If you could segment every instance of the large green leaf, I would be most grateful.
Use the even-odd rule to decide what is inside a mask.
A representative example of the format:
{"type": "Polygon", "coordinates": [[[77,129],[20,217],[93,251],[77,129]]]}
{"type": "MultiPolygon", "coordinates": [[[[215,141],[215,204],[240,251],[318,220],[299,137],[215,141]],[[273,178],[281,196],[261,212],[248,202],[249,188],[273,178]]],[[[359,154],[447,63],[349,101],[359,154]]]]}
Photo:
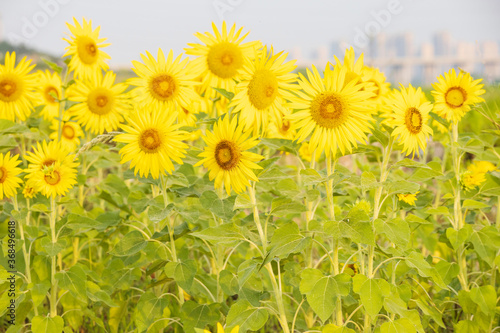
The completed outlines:
{"type": "Polygon", "coordinates": [[[228,221],[236,214],[233,210],[235,200],[235,196],[223,199],[220,199],[214,191],[204,191],[200,198],[200,202],[203,207],[213,213],[218,217],[228,221]]]}
{"type": "Polygon", "coordinates": [[[125,235],[115,246],[110,253],[116,256],[129,256],[134,254],[138,252],[146,247],[148,243],[143,234],[143,233],[137,230],[133,230],[125,235]]]}
{"type": "Polygon", "coordinates": [[[65,271],[64,270],[57,273],[55,277],[58,282],[58,286],[62,289],[69,290],[74,297],[82,300],[86,300],[87,298],[86,275],[84,270],[79,266],[72,266],[69,270],[65,271]]]}
{"type": "Polygon", "coordinates": [[[310,237],[305,237],[300,233],[299,228],[297,224],[293,222],[287,224],[276,230],[271,240],[271,244],[270,245],[271,249],[264,260],[263,265],[264,265],[271,261],[274,257],[285,258],[292,253],[301,252],[311,241],[310,237]]]}
{"type": "Polygon", "coordinates": [[[139,332],[144,332],[152,328],[151,326],[155,323],[153,331],[158,332],[168,324],[168,320],[164,320],[154,323],[161,318],[170,318],[169,300],[165,297],[158,297],[151,292],[144,292],[141,296],[134,311],[134,321],[139,332]]]}
{"type": "Polygon", "coordinates": [[[190,290],[193,283],[194,279],[197,269],[196,264],[194,260],[187,260],[180,262],[170,262],[165,266],[164,271],[167,276],[173,278],[177,282],[179,286],[186,290],[190,290]]]}
{"type": "Polygon", "coordinates": [[[209,241],[214,244],[230,244],[236,241],[240,241],[245,239],[239,228],[233,223],[226,223],[218,226],[208,228],[198,232],[191,233],[192,236],[209,241]]]}
{"type": "Polygon", "coordinates": [[[494,316],[496,307],[497,299],[497,294],[495,288],[491,285],[484,285],[486,286],[477,287],[470,289],[470,297],[472,301],[478,305],[482,312],[487,315],[494,316]]]}
{"type": "Polygon", "coordinates": [[[34,333],[61,333],[63,329],[64,325],[64,321],[62,317],[58,316],[53,317],[47,316],[37,316],[32,318],[31,325],[31,331],[34,333]]]}
{"type": "Polygon", "coordinates": [[[353,277],[353,290],[360,296],[361,302],[366,311],[370,316],[374,316],[378,314],[382,308],[383,302],[383,295],[380,289],[379,285],[375,279],[370,279],[363,275],[358,274],[353,277]]]}
{"type": "Polygon", "coordinates": [[[393,321],[386,322],[380,326],[380,333],[416,333],[416,330],[412,323],[409,319],[405,318],[401,318],[393,321]]]}
{"type": "Polygon", "coordinates": [[[244,333],[249,330],[256,331],[262,328],[267,321],[269,317],[269,312],[267,309],[254,307],[246,300],[241,300],[236,303],[232,305],[228,313],[227,318],[227,325],[229,331],[233,329],[237,324],[240,327],[239,332],[244,333]]]}

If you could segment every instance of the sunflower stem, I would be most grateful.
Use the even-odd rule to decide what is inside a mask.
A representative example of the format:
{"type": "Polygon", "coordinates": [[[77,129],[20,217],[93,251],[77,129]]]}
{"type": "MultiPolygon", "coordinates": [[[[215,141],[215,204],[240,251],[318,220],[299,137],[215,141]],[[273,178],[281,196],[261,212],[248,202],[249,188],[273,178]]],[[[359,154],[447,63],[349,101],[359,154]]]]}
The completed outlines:
{"type": "MultiPolygon", "coordinates": [[[[53,317],[57,316],[57,281],[55,277],[56,273],[56,256],[54,255],[51,259],[51,280],[50,303],[50,316],[53,317]]],[[[52,243],[54,244],[57,242],[56,227],[56,223],[57,207],[56,200],[55,196],[51,196],[51,206],[50,221],[49,219],[50,226],[52,243]]]]}
{"type": "MultiPolygon", "coordinates": [[[[462,219],[460,174],[461,155],[458,151],[458,122],[453,122],[452,127],[452,133],[451,150],[455,175],[456,185],[454,188],[454,223],[453,227],[457,232],[464,227],[464,220],[462,219]]],[[[467,273],[467,269],[464,245],[460,243],[456,254],[459,267],[459,279],[462,289],[469,292],[467,273]]]]}

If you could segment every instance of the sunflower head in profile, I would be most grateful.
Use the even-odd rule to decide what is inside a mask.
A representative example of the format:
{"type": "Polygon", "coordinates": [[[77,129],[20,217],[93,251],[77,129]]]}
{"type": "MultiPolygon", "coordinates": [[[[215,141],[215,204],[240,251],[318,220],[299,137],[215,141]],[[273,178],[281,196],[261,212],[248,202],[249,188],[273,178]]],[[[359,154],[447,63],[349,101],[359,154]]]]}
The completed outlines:
{"type": "Polygon", "coordinates": [[[31,114],[36,97],[34,90],[36,83],[36,75],[29,72],[36,66],[31,64],[31,60],[26,60],[26,56],[15,66],[16,58],[16,52],[7,52],[5,56],[5,64],[0,66],[0,119],[7,119],[13,121],[17,119],[24,121],[31,114]]]}
{"type": "Polygon", "coordinates": [[[245,125],[245,130],[253,129],[253,135],[265,134],[270,121],[276,120],[281,123],[281,115],[287,112],[283,95],[283,91],[287,89],[292,91],[297,86],[291,83],[296,81],[297,74],[291,72],[296,68],[295,61],[285,62],[287,54],[282,52],[274,54],[273,49],[269,50],[265,47],[254,60],[247,63],[244,67],[241,73],[241,80],[236,87],[236,93],[229,106],[234,106],[234,112],[240,112],[240,119],[245,125]]]}
{"type": "Polygon", "coordinates": [[[374,67],[364,66],[361,72],[361,79],[368,87],[373,92],[374,96],[370,98],[370,102],[374,103],[378,110],[384,99],[390,91],[390,83],[386,81],[386,77],[379,69],[374,67]]]}
{"type": "Polygon", "coordinates": [[[272,118],[269,124],[269,128],[267,132],[267,137],[272,138],[294,140],[296,135],[296,128],[295,123],[291,122],[284,114],[280,114],[280,118],[272,118]]]}
{"type": "Polygon", "coordinates": [[[195,80],[195,75],[190,73],[187,68],[188,58],[182,59],[182,54],[174,58],[172,49],[169,52],[166,59],[162,49],[158,49],[157,59],[154,58],[152,54],[146,51],[146,55],[141,54],[142,63],[138,61],[132,61],[134,66],[132,69],[139,77],[128,79],[129,84],[138,87],[133,90],[133,95],[137,101],[141,106],[152,105],[157,108],[165,108],[173,111],[177,108],[182,107],[187,107],[197,95],[193,87],[198,84],[195,80]]]}
{"type": "Polygon", "coordinates": [[[25,182],[24,187],[22,192],[24,196],[26,199],[30,199],[36,196],[36,195],[39,191],[37,190],[36,185],[33,180],[29,179],[26,181],[25,182]]]}
{"type": "Polygon", "coordinates": [[[397,194],[399,201],[402,201],[408,204],[408,205],[415,206],[415,202],[417,201],[417,195],[420,191],[415,192],[417,193],[411,194],[412,193],[404,194],[397,194]]]}
{"type": "Polygon", "coordinates": [[[398,142],[403,145],[403,151],[407,156],[412,154],[412,159],[415,154],[420,155],[420,149],[424,150],[426,148],[427,138],[433,134],[432,130],[428,125],[429,113],[432,109],[432,103],[422,101],[422,93],[420,87],[416,89],[410,85],[408,88],[401,86],[400,90],[395,90],[391,96],[388,104],[392,111],[392,119],[390,123],[395,127],[391,135],[398,138],[398,142]]]}
{"type": "Polygon", "coordinates": [[[465,114],[470,110],[473,105],[485,101],[480,96],[486,92],[481,88],[485,85],[479,83],[483,80],[481,79],[474,80],[469,73],[461,71],[457,74],[454,68],[448,72],[444,73],[444,77],[440,75],[437,82],[432,85],[434,89],[432,93],[435,99],[434,110],[440,116],[451,122],[458,123],[465,114]]]}
{"type": "Polygon", "coordinates": [[[209,171],[209,179],[214,181],[215,188],[217,189],[224,186],[229,196],[232,188],[237,194],[243,192],[250,183],[250,180],[258,181],[253,169],[261,169],[261,167],[255,163],[264,158],[260,155],[249,151],[247,151],[257,145],[258,141],[256,137],[249,137],[250,131],[244,132],[244,124],[238,124],[238,120],[234,116],[230,121],[230,117],[227,115],[214,124],[213,132],[207,132],[204,140],[207,145],[204,150],[199,156],[204,158],[194,166],[204,165],[209,171]]]}
{"type": "Polygon", "coordinates": [[[74,24],[66,23],[67,26],[71,33],[68,38],[64,38],[62,39],[71,44],[65,48],[66,52],[62,57],[71,56],[71,59],[69,63],[69,70],[74,72],[75,77],[80,78],[89,78],[95,73],[102,70],[106,71],[109,67],[105,61],[111,57],[101,49],[111,44],[104,44],[105,38],[99,38],[100,26],[93,30],[92,31],[91,20],[87,21],[84,17],[81,25],[76,18],[73,18],[74,24]]]}
{"type": "Polygon", "coordinates": [[[346,68],[346,74],[344,82],[344,84],[348,84],[351,80],[362,81],[364,65],[364,56],[363,52],[356,60],[355,52],[352,47],[345,51],[344,57],[342,62],[335,54],[334,56],[335,62],[336,60],[335,66],[341,66],[346,68]]]}
{"type": "Polygon", "coordinates": [[[118,129],[119,125],[124,119],[130,108],[130,104],[128,100],[128,96],[125,92],[127,85],[123,83],[114,84],[116,76],[113,72],[109,71],[103,76],[100,71],[93,74],[89,80],[77,80],[75,85],[68,91],[68,99],[77,103],[70,107],[67,112],[71,116],[83,127],[94,134],[101,134],[105,131],[109,132],[118,129]]]}
{"type": "Polygon", "coordinates": [[[235,80],[239,81],[242,69],[247,60],[255,58],[257,50],[261,48],[261,42],[255,41],[243,43],[249,32],[242,34],[243,27],[237,30],[234,24],[228,32],[226,22],[222,22],[221,32],[213,22],[213,34],[209,32],[194,34],[202,43],[187,43],[191,47],[185,49],[186,54],[196,56],[190,65],[192,73],[201,73],[202,86],[200,92],[206,96],[213,97],[215,92],[212,87],[221,88],[230,92],[235,92],[235,80]]]}
{"type": "Polygon", "coordinates": [[[44,166],[41,170],[34,172],[29,180],[34,183],[34,187],[46,197],[55,197],[59,195],[64,195],[77,183],[76,178],[77,170],[70,165],[57,161],[48,166],[44,166]]]}
{"type": "Polygon", "coordinates": [[[311,149],[319,154],[324,150],[326,156],[335,155],[339,149],[343,156],[346,152],[351,152],[353,147],[357,147],[357,142],[366,140],[366,134],[371,131],[372,125],[371,107],[368,101],[374,94],[365,90],[363,84],[357,79],[352,79],[346,84],[348,67],[336,65],[332,71],[327,64],[323,79],[314,66],[311,71],[307,68],[307,78],[299,73],[299,85],[302,91],[298,91],[296,95],[288,94],[287,98],[290,102],[289,107],[297,111],[286,117],[295,122],[298,129],[297,138],[298,142],[302,142],[310,136],[309,143],[311,149]]]}
{"type": "Polygon", "coordinates": [[[22,182],[21,178],[17,177],[23,170],[17,167],[22,161],[18,159],[19,155],[11,156],[9,151],[5,155],[0,153],[0,200],[1,200],[15,196],[17,193],[17,189],[22,182]]]}
{"type": "Polygon", "coordinates": [[[38,99],[37,104],[45,106],[41,109],[40,113],[46,121],[50,121],[54,120],[54,118],[58,117],[60,104],[58,99],[61,99],[62,93],[62,84],[61,79],[56,72],[51,73],[48,70],[44,71],[37,71],[37,84],[36,91],[38,99]]]}
{"type": "Polygon", "coordinates": [[[131,161],[130,168],[134,168],[134,174],[138,173],[142,177],[147,177],[151,174],[154,179],[158,179],[160,175],[171,174],[174,169],[173,161],[179,164],[183,164],[182,160],[185,156],[187,145],[182,140],[186,140],[187,132],[178,129],[183,125],[175,123],[177,116],[175,112],[168,112],[163,109],[158,109],[154,108],[152,111],[140,109],[128,119],[128,124],[121,125],[122,130],[126,133],[116,136],[114,141],[127,144],[120,151],[122,164],[131,161]]]}
{"type": "MultiPolygon", "coordinates": [[[[80,138],[84,136],[84,133],[79,124],[75,122],[71,121],[63,121],[61,124],[61,140],[62,147],[66,150],[71,152],[75,151],[80,144],[80,138]]],[[[49,138],[55,141],[58,141],[59,133],[59,121],[53,121],[50,128],[53,132],[50,134],[49,138]]]]}

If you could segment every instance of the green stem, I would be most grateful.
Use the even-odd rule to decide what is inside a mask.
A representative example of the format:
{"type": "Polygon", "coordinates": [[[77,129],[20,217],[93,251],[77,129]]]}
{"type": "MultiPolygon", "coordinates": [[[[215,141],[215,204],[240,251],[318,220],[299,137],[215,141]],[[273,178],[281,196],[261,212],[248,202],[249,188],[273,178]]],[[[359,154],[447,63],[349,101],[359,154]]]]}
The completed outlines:
{"type": "MultiPolygon", "coordinates": [[[[277,304],[279,313],[279,317],[278,319],[281,325],[282,329],[284,333],[291,333],[289,328],[283,301],[282,289],[279,287],[274,274],[271,263],[267,263],[265,267],[268,272],[276,299],[277,304]]],[[[249,193],[253,208],[254,223],[255,223],[258,230],[261,241],[263,247],[263,251],[262,253],[266,254],[266,247],[267,241],[263,232],[259,216],[255,193],[255,181],[249,187],[249,193]]],[[[281,280],[280,283],[281,286],[281,280]]]]}
{"type": "MultiPolygon", "coordinates": [[[[171,247],[172,258],[174,262],[178,262],[177,254],[176,251],[174,233],[174,229],[175,219],[170,215],[166,218],[169,223],[169,235],[171,247]]],[[[163,195],[165,208],[168,206],[167,183],[167,180],[165,176],[161,175],[160,183],[162,188],[163,195]]],[[[182,288],[178,285],[178,296],[180,305],[182,306],[184,302],[184,293],[182,288]]],[[[157,224],[155,224],[155,229],[157,228],[157,224]]]]}
{"type": "MultiPolygon", "coordinates": [[[[315,204],[311,201],[308,201],[306,196],[305,202],[306,200],[306,209],[307,207],[306,216],[306,231],[309,231],[309,222],[314,218],[313,209],[313,204],[315,204]]],[[[308,268],[312,268],[313,264],[312,247],[307,247],[305,251],[305,257],[306,265],[308,268]]],[[[310,168],[314,170],[315,169],[316,161],[316,151],[313,151],[310,163],[310,168]]],[[[314,186],[310,185],[309,184],[308,189],[308,190],[312,190],[314,186]]],[[[299,174],[300,176],[300,171],[299,174]]]]}
{"type": "MultiPolygon", "coordinates": [[[[460,164],[461,156],[458,152],[457,148],[458,144],[458,123],[454,122],[452,126],[452,135],[451,150],[455,175],[456,185],[454,188],[454,194],[455,198],[454,203],[454,229],[458,231],[463,228],[464,222],[462,218],[461,199],[460,176],[460,164]]],[[[465,291],[469,290],[468,284],[466,260],[464,247],[462,243],[457,250],[457,259],[459,267],[459,279],[461,286],[465,291]]]]}
{"type": "MultiPolygon", "coordinates": [[[[51,261],[51,280],[50,303],[50,316],[53,317],[57,316],[57,282],[55,278],[56,270],[56,256],[52,256],[51,261]]],[[[56,220],[57,208],[56,199],[53,195],[51,198],[50,226],[52,243],[54,244],[57,242],[56,229],[56,220]]]]}

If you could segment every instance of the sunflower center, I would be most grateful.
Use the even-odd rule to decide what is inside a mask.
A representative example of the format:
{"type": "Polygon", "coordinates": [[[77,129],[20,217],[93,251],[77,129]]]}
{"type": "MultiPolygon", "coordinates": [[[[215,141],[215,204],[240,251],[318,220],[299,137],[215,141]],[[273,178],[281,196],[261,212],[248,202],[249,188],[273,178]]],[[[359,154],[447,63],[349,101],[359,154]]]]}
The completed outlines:
{"type": "Polygon", "coordinates": [[[139,137],[139,145],[142,150],[147,153],[156,153],[159,149],[162,143],[161,136],[160,138],[160,133],[155,129],[147,129],[141,133],[139,137]]]}
{"type": "Polygon", "coordinates": [[[57,99],[60,97],[56,88],[52,86],[50,86],[45,89],[45,98],[47,102],[53,104],[57,103],[57,99]],[[55,98],[53,97],[56,96],[55,98]]]}
{"type": "Polygon", "coordinates": [[[210,47],[207,56],[207,65],[210,71],[215,75],[219,77],[224,79],[228,79],[234,77],[239,69],[243,66],[243,56],[242,52],[238,46],[232,43],[228,42],[221,42],[210,47]]]}
{"type": "Polygon", "coordinates": [[[98,50],[97,46],[95,42],[92,38],[85,36],[80,36],[77,40],[77,52],[80,59],[84,64],[90,65],[96,62],[98,57],[98,50]]]}
{"type": "Polygon", "coordinates": [[[422,116],[420,112],[417,108],[412,107],[408,109],[407,108],[405,115],[405,123],[407,128],[409,132],[413,134],[417,134],[420,133],[422,126],[423,121],[422,120],[422,116]]]}
{"type": "Polygon", "coordinates": [[[281,132],[287,132],[290,128],[291,125],[289,120],[284,120],[282,124],[281,130],[283,131],[281,132]]]}
{"type": "Polygon", "coordinates": [[[21,92],[20,88],[22,83],[12,77],[8,77],[6,78],[0,79],[0,100],[4,101],[5,102],[10,102],[16,100],[19,96],[21,92]]]}
{"type": "Polygon", "coordinates": [[[62,130],[62,134],[66,139],[71,140],[75,137],[75,131],[72,126],[68,125],[64,125],[62,130]]]}
{"type": "Polygon", "coordinates": [[[229,170],[238,165],[241,155],[240,151],[234,143],[226,140],[221,140],[215,148],[215,159],[217,163],[221,168],[225,170],[229,170]]]}
{"type": "Polygon", "coordinates": [[[7,177],[8,173],[5,167],[0,167],[0,183],[4,183],[7,177]]]}
{"type": "Polygon", "coordinates": [[[152,93],[155,98],[164,101],[170,99],[176,91],[176,83],[173,77],[169,75],[165,74],[160,74],[152,79],[150,83],[150,89],[152,93]]]}
{"type": "Polygon", "coordinates": [[[348,105],[341,95],[331,92],[325,92],[318,95],[311,103],[311,115],[313,119],[319,126],[330,129],[335,128],[343,124],[348,119],[349,115],[348,105]]]}
{"type": "Polygon", "coordinates": [[[47,172],[44,176],[44,179],[46,183],[53,186],[58,184],[61,180],[61,178],[60,174],[57,170],[53,170],[51,172],[47,172]]]}
{"type": "Polygon", "coordinates": [[[47,158],[49,159],[44,160],[42,163],[43,166],[47,167],[53,165],[56,161],[53,159],[47,158]]]}
{"type": "Polygon", "coordinates": [[[249,100],[252,105],[259,110],[263,110],[268,108],[273,102],[276,97],[278,89],[278,83],[276,78],[274,74],[270,71],[266,69],[256,71],[253,77],[248,86],[248,92],[249,100]]]}
{"type": "Polygon", "coordinates": [[[88,95],[87,103],[89,110],[93,113],[97,115],[105,115],[111,112],[113,107],[113,97],[110,91],[106,89],[101,88],[97,88],[88,95]]]}
{"type": "Polygon", "coordinates": [[[467,94],[465,90],[461,87],[453,87],[449,89],[448,90],[445,95],[445,100],[448,106],[452,108],[458,108],[462,106],[464,102],[467,98],[467,94]]]}

